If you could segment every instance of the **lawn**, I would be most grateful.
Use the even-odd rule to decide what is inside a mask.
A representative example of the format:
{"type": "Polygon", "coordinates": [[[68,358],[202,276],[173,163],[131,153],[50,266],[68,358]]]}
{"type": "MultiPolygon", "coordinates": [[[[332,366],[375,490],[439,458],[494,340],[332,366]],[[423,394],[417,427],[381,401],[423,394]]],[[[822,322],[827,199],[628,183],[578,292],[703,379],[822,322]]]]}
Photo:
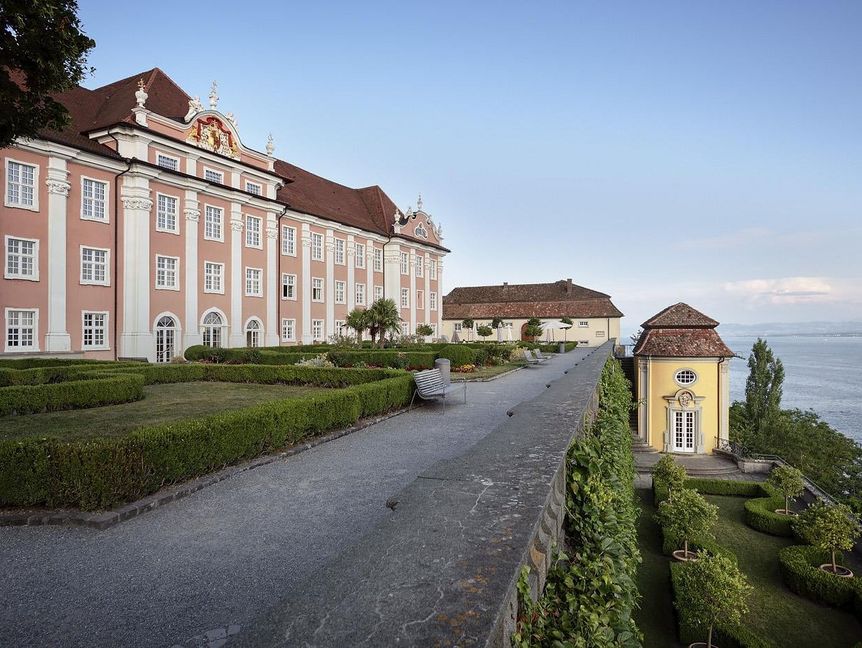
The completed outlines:
{"type": "MultiPolygon", "coordinates": [[[[737,554],[740,567],[755,589],[749,601],[750,611],[744,622],[759,634],[773,640],[777,645],[799,648],[849,648],[862,637],[862,626],[851,614],[820,605],[792,593],[783,585],[776,555],[781,548],[799,542],[792,539],[775,537],[753,530],[744,523],[744,497],[708,496],[705,498],[720,508],[719,520],[715,528],[716,541],[737,554]]],[[[669,559],[662,555],[660,531],[653,519],[655,512],[651,490],[638,490],[642,512],[638,530],[643,562],[638,573],[638,586],[643,597],[635,618],[644,635],[644,648],[678,646],[669,577],[669,559]]]]}
{"type": "Polygon", "coordinates": [[[119,435],[143,426],[181,420],[254,405],[268,401],[325,392],[325,388],[300,386],[207,382],[191,382],[144,386],[145,398],[136,402],[85,409],[17,416],[0,417],[0,439],[10,439],[28,436],[61,436],[65,438],[80,438],[94,436],[119,435]]]}
{"type": "Polygon", "coordinates": [[[477,367],[472,373],[465,373],[451,372],[451,379],[454,381],[470,381],[487,379],[519,368],[525,366],[525,362],[509,362],[502,365],[498,365],[477,367]]]}

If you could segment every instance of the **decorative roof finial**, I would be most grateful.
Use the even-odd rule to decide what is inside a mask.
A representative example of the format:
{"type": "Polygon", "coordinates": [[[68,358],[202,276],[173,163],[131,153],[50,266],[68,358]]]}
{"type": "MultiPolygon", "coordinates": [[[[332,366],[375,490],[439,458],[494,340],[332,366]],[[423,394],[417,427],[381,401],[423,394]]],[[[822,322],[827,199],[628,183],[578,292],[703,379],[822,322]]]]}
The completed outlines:
{"type": "Polygon", "coordinates": [[[274,142],[273,135],[270,133],[267,140],[266,147],[266,152],[268,156],[272,157],[274,152],[274,142]]]}
{"type": "Polygon", "coordinates": [[[235,116],[233,112],[228,112],[226,115],[226,119],[235,127],[233,128],[238,128],[238,121],[235,116]]]}
{"type": "Polygon", "coordinates": [[[211,110],[216,110],[219,97],[217,93],[217,81],[213,80],[211,88],[209,95],[209,105],[211,110]]]}
{"type": "Polygon", "coordinates": [[[417,211],[422,211],[423,203],[421,193],[421,191],[418,196],[417,203],[417,211]]]}
{"type": "Polygon", "coordinates": [[[145,103],[148,98],[148,95],[145,90],[145,84],[143,79],[141,78],[138,84],[138,89],[135,93],[136,102],[138,107],[143,108],[145,103]]]}
{"type": "Polygon", "coordinates": [[[188,101],[189,109],[185,117],[185,121],[189,121],[195,115],[203,110],[203,107],[199,95],[188,101]]]}

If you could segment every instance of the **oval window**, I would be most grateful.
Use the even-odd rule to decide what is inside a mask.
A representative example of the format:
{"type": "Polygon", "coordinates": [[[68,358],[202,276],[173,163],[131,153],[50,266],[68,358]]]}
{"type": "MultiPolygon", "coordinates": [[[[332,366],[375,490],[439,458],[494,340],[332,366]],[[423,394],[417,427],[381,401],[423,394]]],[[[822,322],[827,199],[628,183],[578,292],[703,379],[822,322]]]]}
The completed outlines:
{"type": "Polygon", "coordinates": [[[697,376],[694,371],[688,369],[684,369],[677,372],[674,377],[677,383],[681,385],[688,385],[692,384],[697,380],[697,376]]]}

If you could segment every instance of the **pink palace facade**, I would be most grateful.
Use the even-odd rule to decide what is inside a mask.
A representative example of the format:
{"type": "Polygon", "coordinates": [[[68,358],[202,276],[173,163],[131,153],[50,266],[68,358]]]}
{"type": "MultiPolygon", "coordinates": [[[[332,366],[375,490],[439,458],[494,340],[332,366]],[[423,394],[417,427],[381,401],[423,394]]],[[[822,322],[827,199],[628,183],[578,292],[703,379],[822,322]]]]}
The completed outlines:
{"type": "Polygon", "coordinates": [[[206,108],[157,68],[94,90],[76,88],[59,96],[73,119],[67,130],[46,132],[37,140],[20,140],[2,152],[3,202],[0,208],[0,232],[4,247],[4,272],[0,289],[4,355],[67,354],[96,359],[138,358],[165,363],[194,344],[229,347],[288,345],[326,340],[339,332],[348,312],[384,296],[399,304],[405,335],[425,323],[442,332],[442,259],[445,254],[440,229],[420,205],[403,213],[378,186],[355,189],[332,182],[274,157],[271,137],[263,153],[242,145],[233,115],[220,113],[215,83],[206,108]]]}

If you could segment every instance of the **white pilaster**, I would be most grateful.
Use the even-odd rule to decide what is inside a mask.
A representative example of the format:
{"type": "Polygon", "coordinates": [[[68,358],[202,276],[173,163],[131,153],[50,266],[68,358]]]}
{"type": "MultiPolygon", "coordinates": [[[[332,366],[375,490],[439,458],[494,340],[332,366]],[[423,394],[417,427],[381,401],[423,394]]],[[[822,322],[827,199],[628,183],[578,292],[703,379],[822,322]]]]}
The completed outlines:
{"type": "Polygon", "coordinates": [[[383,245],[384,253],[384,297],[394,301],[400,312],[401,308],[400,301],[401,276],[400,271],[400,246],[396,243],[389,243],[383,245]]]}
{"type": "Polygon", "coordinates": [[[374,251],[374,246],[373,242],[369,240],[366,244],[366,307],[370,306],[374,300],[374,271],[373,267],[374,251]]]}
{"type": "Polygon", "coordinates": [[[718,434],[720,441],[729,442],[729,415],[730,399],[729,376],[729,367],[730,359],[724,359],[719,362],[719,390],[718,405],[719,409],[718,416],[719,425],[718,434]]]}
{"type": "Polygon", "coordinates": [[[413,335],[415,333],[417,322],[417,311],[416,276],[416,261],[417,257],[415,249],[410,249],[409,254],[409,302],[410,306],[409,319],[409,327],[408,334],[413,335]]]}
{"type": "Polygon", "coordinates": [[[267,257],[266,264],[266,287],[265,291],[266,301],[265,346],[278,346],[280,342],[280,335],[277,309],[280,293],[280,287],[277,269],[277,260],[278,226],[276,214],[268,211],[266,219],[266,251],[267,257]]]}
{"type": "Polygon", "coordinates": [[[50,352],[66,352],[71,350],[71,339],[66,327],[67,290],[66,261],[67,231],[67,206],[70,187],[66,160],[49,156],[46,181],[48,192],[48,292],[49,298],[44,349],[50,352]]]}
{"type": "Polygon", "coordinates": [[[151,277],[150,270],[152,261],[150,257],[150,214],[153,203],[150,198],[149,179],[133,175],[125,175],[121,194],[123,209],[122,245],[123,249],[123,329],[121,335],[119,357],[146,358],[155,362],[155,349],[150,312],[151,277]]]}
{"type": "Polygon", "coordinates": [[[424,283],[424,288],[423,292],[424,296],[424,300],[423,313],[424,319],[422,323],[432,324],[434,313],[431,312],[430,305],[431,282],[430,277],[430,263],[431,255],[428,253],[424,253],[423,269],[424,283]]]}
{"type": "Polygon", "coordinates": [[[348,314],[355,308],[355,240],[353,234],[347,235],[347,241],[346,245],[347,249],[347,289],[346,301],[348,314]]]}
{"type": "Polygon", "coordinates": [[[301,301],[302,305],[302,344],[312,344],[311,317],[311,239],[310,225],[303,223],[301,226],[301,235],[302,273],[301,277],[302,285],[301,301]]]}
{"type": "Polygon", "coordinates": [[[443,265],[442,260],[438,259],[437,264],[437,333],[438,337],[443,334],[443,290],[442,275],[443,265]]]}
{"type": "Polygon", "coordinates": [[[183,329],[184,335],[183,351],[190,346],[202,344],[202,337],[199,325],[198,300],[199,288],[198,233],[200,213],[200,209],[196,191],[189,190],[185,191],[185,204],[184,208],[185,222],[185,321],[183,329]]]}
{"type": "Polygon", "coordinates": [[[334,329],[335,311],[334,276],[334,231],[328,228],[325,232],[325,265],[326,269],[325,286],[325,295],[326,315],[324,337],[327,341],[335,333],[334,329]]]}
{"type": "Polygon", "coordinates": [[[245,286],[245,272],[243,264],[243,221],[240,203],[231,203],[231,216],[230,220],[231,232],[231,311],[229,315],[230,325],[229,346],[233,348],[244,347],[246,342],[243,327],[243,297],[245,286]]]}

